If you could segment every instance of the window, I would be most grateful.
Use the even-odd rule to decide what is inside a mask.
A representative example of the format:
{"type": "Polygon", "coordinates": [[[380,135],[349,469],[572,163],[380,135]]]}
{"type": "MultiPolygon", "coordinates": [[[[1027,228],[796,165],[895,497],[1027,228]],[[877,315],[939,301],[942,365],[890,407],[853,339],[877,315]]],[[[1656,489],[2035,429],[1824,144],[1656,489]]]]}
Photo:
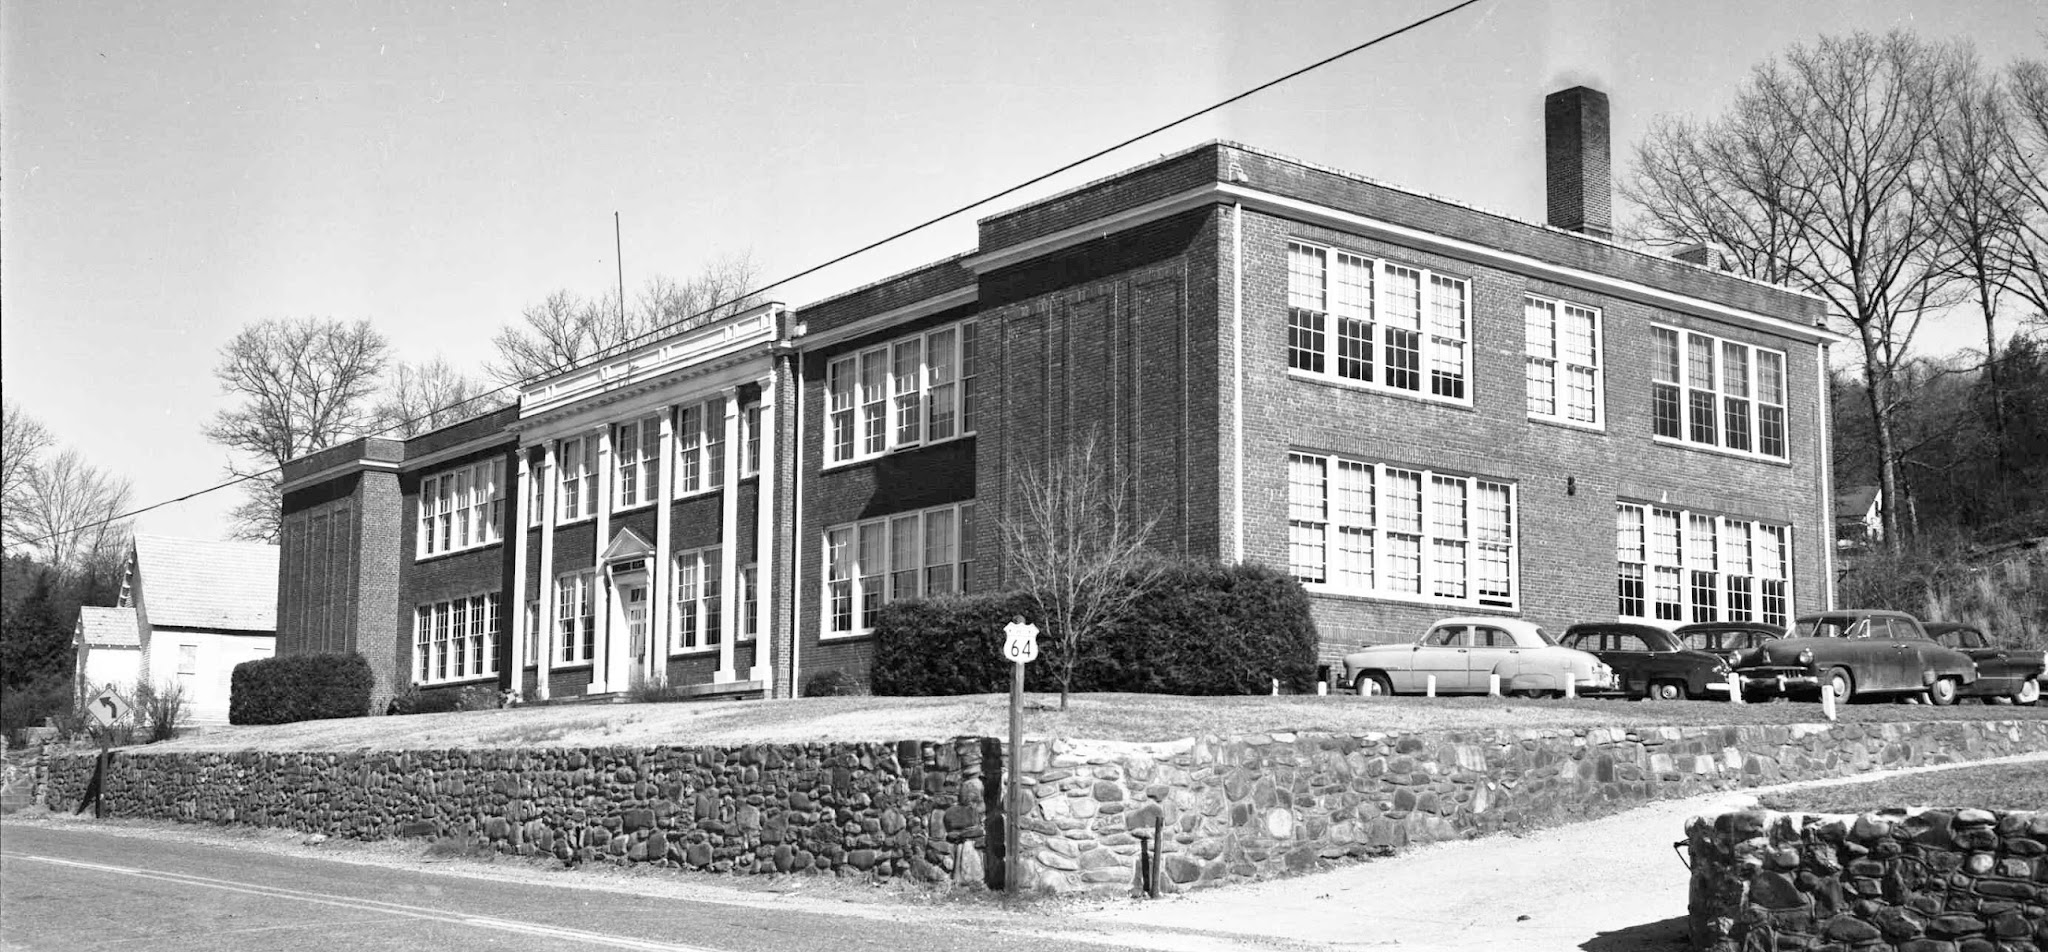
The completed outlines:
{"type": "Polygon", "coordinates": [[[1290,370],[1381,389],[1410,392],[1462,403],[1468,402],[1469,287],[1465,280],[1301,242],[1289,243],[1287,351],[1290,370]]]}
{"type": "Polygon", "coordinates": [[[1746,455],[1783,459],[1787,457],[1784,353],[1672,328],[1653,326],[1652,431],[1657,438],[1706,446],[1746,455]]]}
{"type": "Polygon", "coordinates": [[[1601,426],[1600,316],[1597,310],[1565,302],[1525,297],[1527,409],[1530,418],[1590,426],[1601,426]]]}
{"type": "Polygon", "coordinates": [[[977,374],[978,326],[970,320],[905,337],[830,361],[827,371],[827,409],[826,460],[829,465],[872,457],[895,449],[935,443],[974,434],[978,409],[977,374]]]}
{"type": "Polygon", "coordinates": [[[557,578],[556,601],[557,611],[554,664],[577,664],[591,662],[595,638],[594,594],[595,572],[587,571],[565,574],[557,578]]]}
{"type": "Polygon", "coordinates": [[[1513,484],[1470,477],[1411,470],[1322,455],[1289,454],[1289,557],[1292,573],[1304,583],[1328,586],[1330,591],[1458,604],[1509,607],[1515,606],[1515,505],[1513,484]]]}
{"type": "Polygon", "coordinates": [[[758,475],[760,466],[761,452],[761,441],[762,409],[759,403],[746,405],[742,411],[740,421],[744,452],[741,459],[741,476],[745,477],[758,475]]]}
{"type": "Polygon", "coordinates": [[[422,478],[418,498],[419,525],[416,557],[421,558],[488,545],[501,541],[504,515],[504,461],[500,457],[422,478]]]}
{"type": "Polygon", "coordinates": [[[722,549],[717,546],[679,553],[674,560],[675,611],[671,614],[670,651],[681,652],[716,647],[721,641],[723,616],[720,589],[722,570],[722,549]]]}
{"type": "Polygon", "coordinates": [[[1785,625],[1789,609],[1786,585],[1789,574],[1788,526],[1624,502],[1617,504],[1617,613],[1620,618],[1668,622],[1757,621],[1785,625]]]}
{"type": "Polygon", "coordinates": [[[495,676],[498,670],[497,647],[501,625],[498,594],[488,593],[416,606],[416,626],[414,648],[414,683],[422,685],[462,681],[495,676]]]}
{"type": "Polygon", "coordinates": [[[871,630],[876,611],[888,601],[972,591],[973,535],[973,502],[969,502],[829,528],[825,534],[825,627],[828,634],[859,634],[871,630]]]}
{"type": "Polygon", "coordinates": [[[750,564],[740,568],[739,582],[741,589],[741,609],[740,640],[752,640],[758,635],[758,612],[759,602],[758,579],[758,565],[750,564]]]}
{"type": "Polygon", "coordinates": [[[546,500],[545,491],[548,478],[548,468],[545,454],[537,453],[532,456],[529,468],[528,484],[529,500],[527,509],[528,525],[537,527],[545,524],[546,508],[546,500]]]}
{"type": "Polygon", "coordinates": [[[540,599],[534,598],[527,602],[525,616],[526,622],[525,633],[525,651],[522,663],[527,666],[536,666],[539,661],[539,647],[544,638],[544,633],[540,623],[540,599]]]}
{"type": "Polygon", "coordinates": [[[675,493],[677,497],[718,490],[723,486],[726,445],[725,434],[725,398],[715,398],[704,403],[682,407],[678,413],[675,437],[677,455],[675,493]]]}
{"type": "Polygon", "coordinates": [[[560,504],[558,522],[565,523],[594,516],[597,508],[596,486],[592,479],[597,467],[597,440],[593,436],[561,440],[557,463],[560,504]]]}
{"type": "Polygon", "coordinates": [[[618,425],[614,428],[613,451],[613,506],[616,511],[655,503],[659,485],[660,461],[660,420],[658,416],[618,425]]]}

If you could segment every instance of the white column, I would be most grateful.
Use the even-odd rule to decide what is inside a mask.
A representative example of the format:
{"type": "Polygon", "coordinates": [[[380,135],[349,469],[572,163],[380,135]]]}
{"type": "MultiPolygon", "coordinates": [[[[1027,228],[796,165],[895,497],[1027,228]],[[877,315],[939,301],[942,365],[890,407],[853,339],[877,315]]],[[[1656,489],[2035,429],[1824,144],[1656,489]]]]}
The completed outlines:
{"type": "Polygon", "coordinates": [[[656,516],[657,520],[654,558],[649,567],[650,595],[649,674],[660,673],[664,682],[669,653],[672,604],[672,541],[671,512],[676,464],[674,452],[674,407],[663,407],[660,411],[658,458],[660,462],[656,516]]]}
{"type": "Polygon", "coordinates": [[[596,635],[591,658],[591,681],[587,691],[592,694],[624,689],[626,677],[621,663],[619,643],[628,639],[614,637],[611,611],[612,593],[602,555],[609,542],[609,519],[611,507],[611,426],[599,427],[596,437],[598,449],[586,490],[596,497],[595,538],[593,549],[593,612],[596,635]]]}
{"type": "Polygon", "coordinates": [[[524,664],[528,641],[535,633],[527,630],[525,608],[529,534],[527,530],[531,472],[528,448],[521,444],[516,451],[516,478],[511,500],[509,525],[502,528],[510,537],[514,568],[509,604],[501,607],[501,617],[510,620],[510,651],[511,689],[516,695],[523,690],[524,664]]]}
{"type": "Polygon", "coordinates": [[[558,490],[560,479],[559,440],[548,440],[543,447],[543,498],[540,516],[541,531],[540,550],[540,605],[538,623],[541,629],[537,671],[537,694],[540,700],[549,699],[552,661],[555,650],[555,620],[557,616],[553,535],[559,509],[558,490]]]}
{"type": "Polygon", "coordinates": [[[773,697],[774,678],[770,655],[774,640],[771,627],[775,616],[772,610],[773,594],[779,589],[773,572],[776,565],[774,543],[775,537],[776,425],[775,375],[772,371],[760,381],[761,392],[759,420],[755,434],[761,447],[757,470],[756,546],[755,551],[757,598],[755,624],[754,661],[747,679],[761,682],[764,697],[773,697]]]}
{"type": "Polygon", "coordinates": [[[719,665],[714,675],[714,683],[728,683],[737,680],[734,644],[737,631],[738,601],[736,588],[738,525],[737,488],[740,458],[745,449],[739,442],[739,412],[737,387],[724,389],[723,396],[725,451],[723,455],[723,472],[717,475],[721,489],[722,526],[721,532],[720,593],[726,610],[720,612],[719,665]]]}

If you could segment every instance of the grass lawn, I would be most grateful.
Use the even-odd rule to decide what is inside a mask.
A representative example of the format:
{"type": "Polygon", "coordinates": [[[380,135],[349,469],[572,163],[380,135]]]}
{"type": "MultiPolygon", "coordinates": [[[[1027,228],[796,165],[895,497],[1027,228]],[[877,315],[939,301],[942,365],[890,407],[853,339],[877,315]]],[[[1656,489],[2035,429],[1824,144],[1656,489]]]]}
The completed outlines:
{"type": "Polygon", "coordinates": [[[1871,781],[1810,788],[1760,795],[1761,806],[1782,812],[1855,813],[1887,808],[1912,807],[1975,808],[1991,810],[2048,810],[2048,762],[1982,765],[1925,772],[1871,781]]]}
{"type": "MultiPolygon", "coordinates": [[[[549,746],[649,746],[939,739],[962,735],[1008,736],[1006,694],[931,698],[842,697],[763,701],[642,704],[568,704],[476,712],[317,721],[286,725],[215,728],[148,748],[165,751],[425,749],[549,746]]],[[[1028,695],[1025,734],[1109,741],[1164,742],[1195,736],[1279,732],[1405,732],[1462,729],[1696,726],[1821,722],[1820,705],[1794,702],[1736,705],[1719,702],[1635,702],[1612,700],[1528,700],[1480,697],[1426,699],[1295,696],[1201,697],[1119,694],[1075,694],[1067,711],[1059,712],[1057,694],[1028,695]]],[[[1968,705],[1945,708],[1890,704],[1841,706],[1844,722],[2012,719],[2048,719],[2048,708],[1968,705]]]]}

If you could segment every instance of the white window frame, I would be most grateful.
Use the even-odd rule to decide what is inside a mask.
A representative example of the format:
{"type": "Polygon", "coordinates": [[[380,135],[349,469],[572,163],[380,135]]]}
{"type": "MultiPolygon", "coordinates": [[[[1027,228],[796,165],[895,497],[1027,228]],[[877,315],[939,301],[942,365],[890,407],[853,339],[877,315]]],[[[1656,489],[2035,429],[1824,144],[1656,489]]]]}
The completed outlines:
{"type": "Polygon", "coordinates": [[[740,478],[751,478],[759,475],[761,447],[762,404],[757,401],[743,406],[739,417],[740,442],[743,449],[740,459],[740,478]]]}
{"type": "Polygon", "coordinates": [[[1297,378],[1455,406],[1472,407],[1475,382],[1472,354],[1472,295],[1470,279],[1419,266],[1380,259],[1315,242],[1290,238],[1287,250],[1288,289],[1286,302],[1287,374],[1297,378]],[[1415,293],[1412,325],[1392,327],[1401,295],[1396,288],[1412,275],[1415,293]],[[1396,367],[1389,356],[1408,352],[1393,343],[1394,332],[1408,332],[1415,337],[1414,365],[1396,367]],[[1445,291],[1455,291],[1455,308],[1442,308],[1445,291]],[[1395,382],[1400,375],[1413,373],[1414,387],[1395,382]],[[1455,379],[1455,388],[1441,382],[1455,379]]]}
{"type": "Polygon", "coordinates": [[[727,450],[725,432],[725,398],[721,396],[681,407],[676,411],[674,463],[674,498],[711,494],[722,490],[724,461],[727,450]]]}
{"type": "Polygon", "coordinates": [[[971,319],[935,327],[837,356],[827,363],[822,456],[826,467],[856,463],[900,450],[940,444],[975,435],[979,405],[978,380],[979,324],[971,319]],[[934,361],[934,353],[951,354],[950,359],[934,361]]]}
{"type": "Polygon", "coordinates": [[[439,472],[421,479],[416,499],[417,514],[416,561],[489,546],[502,542],[505,501],[504,458],[498,457],[439,472]]]}
{"type": "Polygon", "coordinates": [[[613,511],[617,512],[653,505],[658,501],[661,460],[660,437],[661,418],[659,414],[615,425],[613,429],[613,453],[609,476],[612,480],[612,495],[613,511]],[[625,452],[630,445],[632,453],[625,452]]]}
{"type": "Polygon", "coordinates": [[[553,664],[563,666],[592,664],[596,624],[595,609],[597,577],[593,569],[561,573],[555,579],[555,597],[556,618],[552,620],[549,630],[553,664]]]}
{"type": "Polygon", "coordinates": [[[1667,445],[1707,450],[1740,457],[1780,463],[1789,462],[1788,360],[1785,352],[1670,325],[1652,324],[1653,348],[1662,349],[1664,340],[1676,340],[1678,366],[1673,380],[1666,360],[1653,349],[1651,430],[1654,441],[1667,445]],[[1676,400],[1677,436],[1657,432],[1656,403],[1660,398],[1676,400]],[[1707,439],[1699,439],[1695,408],[1703,397],[1711,407],[1711,433],[1707,439]],[[1747,421],[1747,448],[1732,444],[1729,422],[1737,418],[1747,421]],[[1778,453],[1765,452],[1766,416],[1774,416],[1778,453]],[[1729,374],[1730,354],[1739,355],[1744,365],[1740,374],[1729,374]],[[1695,345],[1705,345],[1708,365],[1703,368],[1695,359],[1695,345]],[[1774,378],[1776,403],[1766,398],[1766,386],[1774,378]],[[1775,365],[1775,371],[1766,371],[1766,365],[1775,365]]]}
{"type": "Polygon", "coordinates": [[[674,655],[716,651],[721,645],[723,620],[726,603],[722,589],[723,553],[721,545],[678,552],[671,561],[673,607],[669,619],[669,653],[674,655]]]}
{"type": "Polygon", "coordinates": [[[487,592],[416,605],[413,670],[413,685],[424,686],[469,682],[496,678],[499,670],[497,647],[503,630],[499,593],[487,592]]]}
{"type": "Polygon", "coordinates": [[[1616,619],[1670,627],[1697,622],[1752,621],[1788,626],[1793,617],[1792,529],[1789,525],[1664,505],[1618,500],[1616,507],[1616,619]],[[1639,587],[1633,597],[1625,587],[1632,582],[1639,587]],[[1659,591],[1671,594],[1669,599],[1659,598],[1659,591]]]}
{"type": "Polygon", "coordinates": [[[529,497],[527,526],[532,527],[540,527],[546,524],[550,514],[547,507],[546,483],[552,476],[548,463],[548,454],[543,451],[534,454],[529,464],[527,478],[529,497]]]}
{"type": "Polygon", "coordinates": [[[1423,604],[1511,610],[1519,609],[1519,501],[1515,481],[1378,463],[1329,454],[1290,452],[1288,458],[1289,571],[1312,593],[1348,595],[1423,604]],[[1415,486],[1412,499],[1400,486],[1415,486]]]}
{"type": "Polygon", "coordinates": [[[754,641],[758,633],[758,608],[759,602],[758,563],[749,563],[740,567],[737,574],[737,583],[741,591],[738,641],[754,641]]]}
{"type": "Polygon", "coordinates": [[[1531,294],[1524,297],[1525,320],[1527,411],[1530,420],[1598,431],[1604,430],[1603,314],[1600,309],[1566,300],[1531,294]],[[1568,344],[1568,322],[1575,317],[1590,320],[1589,350],[1574,354],[1568,344]],[[1589,380],[1587,406],[1582,408],[1572,398],[1575,390],[1568,381],[1575,378],[1589,380]]]}
{"type": "Polygon", "coordinates": [[[875,613],[890,601],[963,593],[973,589],[975,501],[964,502],[827,527],[821,547],[821,638],[844,638],[872,633],[875,613]],[[834,628],[843,615],[846,627],[834,628]]]}
{"type": "Polygon", "coordinates": [[[557,495],[559,503],[556,525],[565,525],[595,517],[597,510],[598,448],[598,438],[596,433],[562,439],[557,454],[557,495]]]}

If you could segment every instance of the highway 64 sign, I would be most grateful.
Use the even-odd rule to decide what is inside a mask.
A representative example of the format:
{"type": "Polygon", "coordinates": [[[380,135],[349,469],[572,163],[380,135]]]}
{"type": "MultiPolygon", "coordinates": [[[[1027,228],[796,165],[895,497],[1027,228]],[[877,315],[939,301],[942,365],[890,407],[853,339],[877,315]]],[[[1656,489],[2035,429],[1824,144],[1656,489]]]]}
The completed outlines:
{"type": "Polygon", "coordinates": [[[1021,617],[1004,628],[1006,638],[1003,651],[1004,657],[1019,665],[1027,664],[1038,657],[1037,637],[1039,630],[1037,626],[1025,622],[1021,617]]]}
{"type": "Polygon", "coordinates": [[[89,714],[97,725],[102,728],[110,728],[128,717],[131,711],[130,703],[110,687],[104,689],[87,704],[89,714]]]}

